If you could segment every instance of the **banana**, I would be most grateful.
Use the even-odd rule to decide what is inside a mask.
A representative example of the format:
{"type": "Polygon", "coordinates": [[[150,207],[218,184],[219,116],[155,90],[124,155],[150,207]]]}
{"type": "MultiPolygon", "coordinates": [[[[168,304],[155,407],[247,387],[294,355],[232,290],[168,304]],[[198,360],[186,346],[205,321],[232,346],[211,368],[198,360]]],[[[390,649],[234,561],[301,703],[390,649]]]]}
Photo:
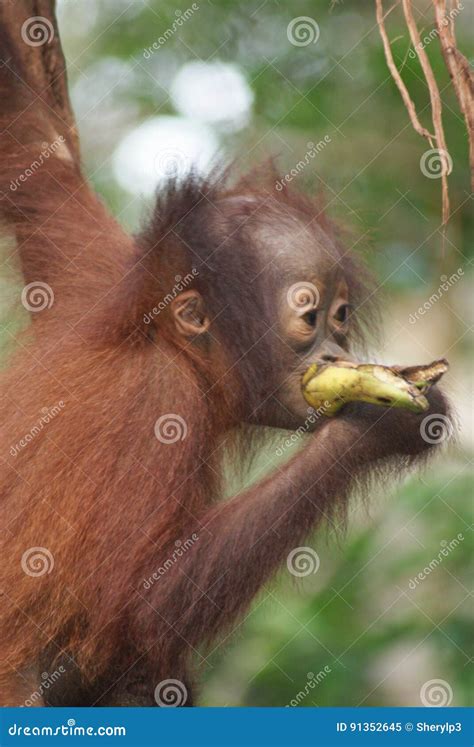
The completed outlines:
{"type": "Polygon", "coordinates": [[[430,404],[424,395],[432,384],[439,380],[448,369],[448,363],[443,359],[424,366],[406,367],[387,367],[376,364],[357,364],[347,361],[341,361],[331,364],[311,364],[302,379],[302,390],[304,398],[315,409],[321,409],[326,416],[334,416],[345,403],[358,401],[393,407],[405,408],[418,413],[425,412],[430,404]]]}
{"type": "Polygon", "coordinates": [[[393,367],[393,370],[410,383],[414,384],[422,392],[427,391],[431,385],[437,382],[449,369],[449,365],[446,359],[441,359],[424,366],[402,367],[393,367]]]}

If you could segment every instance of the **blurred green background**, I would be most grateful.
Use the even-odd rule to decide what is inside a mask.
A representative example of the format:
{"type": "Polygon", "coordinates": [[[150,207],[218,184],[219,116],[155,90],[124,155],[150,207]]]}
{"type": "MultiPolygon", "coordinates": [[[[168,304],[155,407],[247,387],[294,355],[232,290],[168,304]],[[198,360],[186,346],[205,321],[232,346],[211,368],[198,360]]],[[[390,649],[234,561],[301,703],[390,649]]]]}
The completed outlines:
{"type": "MultiPolygon", "coordinates": [[[[124,224],[134,231],[146,214],[154,188],[166,175],[196,162],[205,170],[215,153],[236,161],[242,170],[275,155],[281,175],[289,174],[299,161],[309,161],[292,180],[300,189],[325,192],[331,214],[351,229],[348,244],[365,253],[378,277],[386,337],[376,355],[384,362],[421,363],[446,355],[453,366],[445,384],[459,412],[460,429],[457,447],[444,451],[423,475],[414,476],[395,487],[375,489],[369,508],[352,505],[347,535],[320,532],[308,541],[321,560],[317,572],[296,580],[284,566],[276,581],[265,589],[233,636],[217,643],[202,671],[202,705],[419,705],[424,684],[442,679],[441,690],[453,705],[468,705],[468,680],[472,670],[472,597],[470,591],[472,480],[471,382],[469,372],[471,310],[472,216],[465,129],[435,38],[426,47],[442,93],[444,126],[453,168],[449,181],[452,215],[444,241],[440,230],[441,180],[424,174],[420,161],[430,146],[414,132],[386,66],[372,2],[316,0],[309,2],[241,2],[206,0],[178,6],[162,0],[64,0],[59,3],[59,20],[69,71],[72,99],[78,120],[85,166],[97,190],[124,224]],[[409,583],[461,533],[462,538],[418,584],[409,583]],[[325,141],[316,156],[305,156],[319,141],[325,141]],[[456,280],[443,290],[442,281],[456,273],[456,280]]],[[[431,128],[428,91],[419,65],[411,56],[408,35],[398,9],[386,19],[394,54],[424,124],[431,128]]],[[[469,56],[474,6],[465,0],[457,24],[458,45],[469,56]]],[[[9,340],[15,323],[9,315],[9,302],[18,292],[4,273],[3,340],[9,340]]],[[[429,3],[414,2],[422,38],[434,25],[429,3]]],[[[262,452],[254,474],[260,474],[278,459],[274,443],[262,452]]]]}

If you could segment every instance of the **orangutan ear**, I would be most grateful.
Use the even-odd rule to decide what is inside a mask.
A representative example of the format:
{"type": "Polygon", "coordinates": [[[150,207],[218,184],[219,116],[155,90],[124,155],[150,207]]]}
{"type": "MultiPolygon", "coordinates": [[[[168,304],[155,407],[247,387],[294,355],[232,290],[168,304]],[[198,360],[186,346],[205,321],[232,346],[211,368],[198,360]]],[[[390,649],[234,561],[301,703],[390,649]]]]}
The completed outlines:
{"type": "Polygon", "coordinates": [[[210,321],[205,311],[204,304],[201,294],[195,290],[189,290],[180,294],[171,304],[171,310],[177,330],[181,334],[189,337],[199,335],[207,331],[210,325],[210,321]]]}

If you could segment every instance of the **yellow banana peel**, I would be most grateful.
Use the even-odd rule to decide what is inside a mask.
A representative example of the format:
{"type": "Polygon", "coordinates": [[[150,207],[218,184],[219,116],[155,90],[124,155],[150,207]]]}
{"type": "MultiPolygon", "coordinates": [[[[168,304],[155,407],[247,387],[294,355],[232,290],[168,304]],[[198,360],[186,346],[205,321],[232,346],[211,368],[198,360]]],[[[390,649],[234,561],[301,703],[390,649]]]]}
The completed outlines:
{"type": "Polygon", "coordinates": [[[428,401],[424,395],[433,383],[439,380],[449,367],[446,360],[442,359],[425,366],[401,367],[388,367],[376,364],[358,364],[347,361],[340,361],[329,364],[311,364],[302,379],[302,388],[303,396],[310,405],[327,416],[334,416],[347,402],[364,402],[389,407],[405,408],[414,412],[421,413],[428,409],[428,401]]]}

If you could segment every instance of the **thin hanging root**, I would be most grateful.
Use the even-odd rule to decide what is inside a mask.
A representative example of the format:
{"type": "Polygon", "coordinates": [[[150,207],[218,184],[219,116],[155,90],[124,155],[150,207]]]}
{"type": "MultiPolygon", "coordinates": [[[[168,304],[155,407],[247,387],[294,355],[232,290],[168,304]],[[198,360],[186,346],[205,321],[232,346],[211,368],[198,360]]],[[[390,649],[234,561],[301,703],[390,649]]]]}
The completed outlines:
{"type": "Polygon", "coordinates": [[[449,367],[447,361],[443,359],[424,366],[418,366],[405,368],[397,367],[387,367],[375,364],[356,364],[344,361],[329,365],[312,364],[302,378],[302,395],[313,408],[322,410],[323,414],[330,416],[335,415],[347,402],[364,402],[384,406],[404,408],[418,413],[426,411],[429,405],[428,401],[424,395],[432,384],[439,380],[449,367]]]}
{"type": "Polygon", "coordinates": [[[385,19],[395,6],[393,6],[385,15],[383,9],[382,0],[376,0],[376,17],[383,44],[386,61],[390,72],[398,88],[410,118],[413,127],[417,133],[428,140],[432,149],[435,135],[430,132],[420,123],[416,110],[415,105],[403,81],[394,60],[385,26],[385,19]]]}
{"type": "Polygon", "coordinates": [[[432,112],[432,120],[437,142],[437,146],[440,156],[442,191],[442,221],[445,226],[449,220],[450,210],[447,178],[451,170],[451,162],[446,144],[442,120],[442,104],[438,86],[427,55],[421,40],[413,13],[411,0],[402,0],[403,9],[411,40],[418,57],[428,86],[432,112]]]}
{"type": "Polygon", "coordinates": [[[469,145],[471,177],[471,184],[474,192],[474,75],[466,58],[457,47],[454,23],[454,17],[458,15],[462,7],[458,0],[448,15],[446,11],[446,0],[433,0],[438,36],[443,57],[451,79],[460,107],[465,119],[469,145]]]}
{"type": "Polygon", "coordinates": [[[412,125],[417,132],[428,140],[432,149],[434,140],[439,152],[441,171],[442,205],[442,224],[444,228],[449,220],[450,212],[448,182],[447,178],[451,169],[451,161],[446,143],[442,121],[442,107],[440,93],[427,55],[421,41],[412,10],[411,0],[402,0],[403,11],[413,46],[421,65],[429,91],[434,135],[421,125],[416,112],[415,106],[396,66],[385,26],[385,17],[382,0],[375,0],[376,8],[376,18],[383,44],[387,65],[392,76],[400,92],[404,104],[408,112],[412,125]]]}

